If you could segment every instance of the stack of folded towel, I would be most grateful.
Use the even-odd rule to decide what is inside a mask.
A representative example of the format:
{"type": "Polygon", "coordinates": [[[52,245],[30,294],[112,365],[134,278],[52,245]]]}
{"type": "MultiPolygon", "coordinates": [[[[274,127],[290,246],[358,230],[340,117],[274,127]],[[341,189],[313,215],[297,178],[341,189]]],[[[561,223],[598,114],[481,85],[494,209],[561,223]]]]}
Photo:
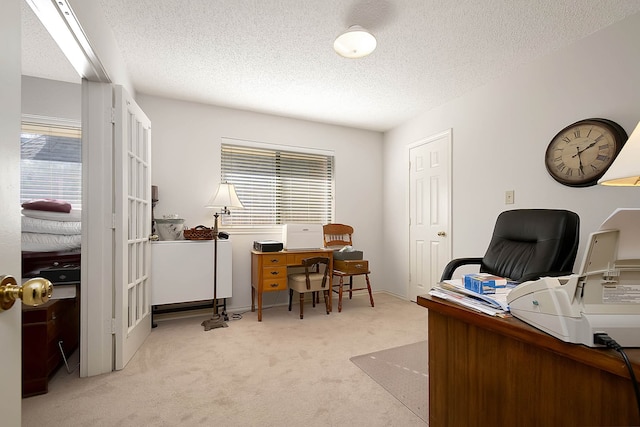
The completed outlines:
{"type": "Polygon", "coordinates": [[[42,252],[72,250],[80,248],[81,244],[81,211],[72,209],[72,205],[65,201],[49,199],[41,199],[22,203],[22,251],[31,252],[42,252]]]}

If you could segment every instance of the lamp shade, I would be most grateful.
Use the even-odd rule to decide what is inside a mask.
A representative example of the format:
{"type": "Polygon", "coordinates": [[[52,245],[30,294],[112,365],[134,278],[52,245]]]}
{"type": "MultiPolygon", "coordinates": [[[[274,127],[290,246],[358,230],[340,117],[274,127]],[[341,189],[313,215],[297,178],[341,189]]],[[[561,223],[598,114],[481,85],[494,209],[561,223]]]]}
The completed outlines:
{"type": "Polygon", "coordinates": [[[349,27],[346,31],[336,38],[334,42],[334,50],[340,55],[347,58],[360,58],[368,55],[374,51],[377,45],[376,39],[370,32],[358,25],[354,25],[349,27]]]}
{"type": "Polygon", "coordinates": [[[240,209],[244,207],[238,197],[235,189],[234,185],[227,182],[221,182],[215,194],[204,207],[211,208],[240,209]]]}
{"type": "Polygon", "coordinates": [[[640,122],[634,130],[611,166],[598,182],[600,185],[615,186],[640,186],[640,122]]]}

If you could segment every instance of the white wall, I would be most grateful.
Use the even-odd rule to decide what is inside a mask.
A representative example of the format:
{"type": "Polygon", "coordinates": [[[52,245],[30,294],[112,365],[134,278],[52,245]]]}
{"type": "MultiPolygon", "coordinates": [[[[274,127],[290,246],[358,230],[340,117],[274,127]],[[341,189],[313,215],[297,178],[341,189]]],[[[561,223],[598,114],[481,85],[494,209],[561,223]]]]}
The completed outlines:
{"type": "MultiPolygon", "coordinates": [[[[178,213],[189,228],[199,225],[213,226],[213,212],[203,207],[215,191],[220,180],[220,140],[225,137],[289,146],[333,150],[335,154],[336,199],[335,221],[349,224],[355,227],[354,246],[364,251],[372,269],[371,281],[375,290],[387,287],[380,279],[383,267],[381,223],[382,219],[382,134],[374,132],[188,102],[179,101],[147,95],[139,94],[137,100],[152,122],[152,183],[159,187],[159,202],[156,207],[156,216],[178,213]]],[[[250,252],[254,240],[281,238],[280,232],[268,231],[262,233],[225,230],[230,232],[233,243],[233,298],[228,301],[228,308],[235,310],[249,308],[251,303],[250,272],[250,252]]],[[[285,291],[265,295],[264,304],[285,303],[288,297],[285,291]]]]}
{"type": "Polygon", "coordinates": [[[22,114],[28,114],[32,115],[81,121],[81,85],[77,84],[57,81],[27,76],[22,76],[22,114]]]}
{"type": "Polygon", "coordinates": [[[504,210],[522,208],[563,208],[575,211],[581,217],[581,242],[577,260],[579,266],[587,236],[617,207],[640,207],[640,193],[637,188],[616,188],[597,186],[585,188],[571,188],[560,185],[549,176],[544,165],[545,150],[552,137],[567,125],[579,120],[594,117],[607,118],[617,122],[630,134],[640,119],[640,56],[637,49],[640,36],[640,13],[572,45],[525,66],[451,102],[425,113],[387,133],[384,142],[384,222],[385,260],[383,280],[395,294],[407,295],[409,249],[407,200],[408,178],[406,145],[449,128],[453,129],[452,236],[453,257],[482,256],[487,248],[497,214],[504,210]],[[505,190],[515,190],[515,205],[504,205],[505,190]]]}

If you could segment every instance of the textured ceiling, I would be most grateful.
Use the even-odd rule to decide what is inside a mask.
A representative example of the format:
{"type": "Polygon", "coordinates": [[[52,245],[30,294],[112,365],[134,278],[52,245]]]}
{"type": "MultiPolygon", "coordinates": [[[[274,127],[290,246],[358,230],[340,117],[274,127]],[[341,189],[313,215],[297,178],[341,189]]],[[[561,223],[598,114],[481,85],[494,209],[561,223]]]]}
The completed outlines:
{"type": "MultiPolygon", "coordinates": [[[[496,78],[512,69],[565,46],[640,11],[640,0],[381,0],[375,1],[331,0],[92,0],[101,3],[107,21],[112,28],[137,91],[142,93],[379,131],[388,130],[426,110],[440,105],[496,78]],[[378,46],[372,55],[361,59],[344,59],[332,50],[333,41],[340,32],[354,23],[367,28],[377,37],[378,46]]],[[[37,24],[31,11],[26,5],[23,14],[23,74],[69,81],[78,81],[73,69],[61,59],[52,42],[37,24]]]]}

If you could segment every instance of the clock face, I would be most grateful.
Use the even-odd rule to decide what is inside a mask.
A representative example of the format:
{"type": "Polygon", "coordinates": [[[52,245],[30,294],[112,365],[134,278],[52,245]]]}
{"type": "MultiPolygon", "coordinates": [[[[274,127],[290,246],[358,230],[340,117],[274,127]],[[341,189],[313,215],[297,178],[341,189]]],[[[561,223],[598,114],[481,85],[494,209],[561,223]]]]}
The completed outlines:
{"type": "Polygon", "coordinates": [[[557,181],[564,185],[580,187],[595,185],[600,177],[605,173],[626,141],[627,135],[623,128],[616,123],[605,119],[589,119],[579,121],[561,130],[551,141],[546,151],[545,158],[545,165],[550,175],[557,181]]]}

